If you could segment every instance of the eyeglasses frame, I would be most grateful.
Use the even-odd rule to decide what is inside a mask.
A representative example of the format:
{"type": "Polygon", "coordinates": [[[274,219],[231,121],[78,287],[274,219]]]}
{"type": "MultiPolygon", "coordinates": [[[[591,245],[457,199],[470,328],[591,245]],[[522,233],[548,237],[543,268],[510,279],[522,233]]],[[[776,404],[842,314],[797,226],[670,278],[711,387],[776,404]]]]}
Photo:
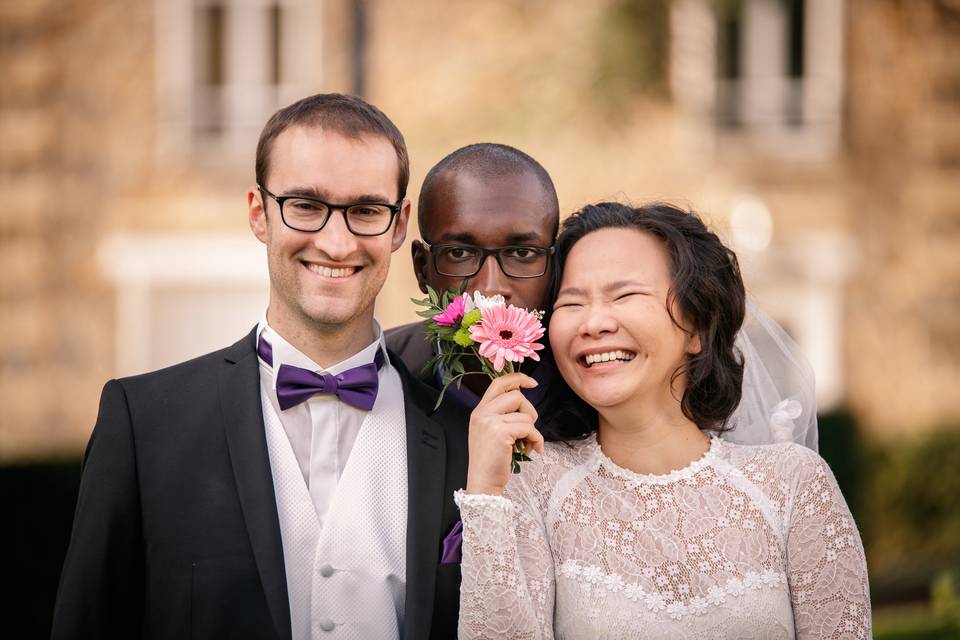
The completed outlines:
{"type": "Polygon", "coordinates": [[[553,244],[547,247],[520,244],[514,245],[508,245],[492,248],[488,248],[462,243],[448,243],[434,244],[422,239],[419,241],[431,255],[434,269],[441,275],[448,277],[469,279],[477,275],[483,267],[486,260],[490,255],[494,256],[502,273],[509,278],[520,279],[530,279],[543,277],[550,269],[550,257],[554,255],[557,247],[553,244]],[[547,259],[543,272],[537,275],[518,276],[508,273],[504,268],[500,252],[508,249],[527,249],[545,252],[547,259]],[[444,273],[437,267],[437,253],[433,250],[447,248],[453,247],[477,250],[481,255],[477,269],[472,273],[465,275],[444,273]]]}
{"type": "Polygon", "coordinates": [[[335,210],[340,210],[344,218],[345,223],[349,231],[354,235],[362,237],[374,237],[382,235],[388,232],[392,226],[395,219],[402,209],[402,200],[395,204],[381,202],[361,201],[345,204],[332,204],[314,197],[298,195],[276,195],[261,185],[256,184],[258,190],[264,195],[268,196],[276,202],[280,210],[281,219],[284,225],[293,230],[308,233],[315,233],[320,231],[326,226],[335,210]],[[315,229],[301,229],[293,226],[287,222],[283,213],[283,203],[293,199],[310,201],[326,206],[328,211],[324,221],[315,229]],[[390,221],[383,231],[376,233],[359,233],[353,230],[346,214],[348,208],[362,205],[371,205],[384,206],[390,209],[391,213],[390,221]]]}

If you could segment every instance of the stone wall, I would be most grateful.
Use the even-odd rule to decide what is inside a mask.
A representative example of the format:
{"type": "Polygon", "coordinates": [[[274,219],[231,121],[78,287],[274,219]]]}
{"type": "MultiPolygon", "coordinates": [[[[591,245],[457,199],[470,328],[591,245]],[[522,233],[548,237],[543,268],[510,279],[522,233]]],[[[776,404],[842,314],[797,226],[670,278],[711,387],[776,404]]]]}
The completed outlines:
{"type": "Polygon", "coordinates": [[[847,141],[850,178],[850,233],[856,238],[863,266],[851,284],[847,304],[847,353],[850,404],[871,428],[890,437],[938,426],[960,424],[960,244],[960,3],[948,0],[924,2],[887,0],[858,0],[850,3],[849,74],[847,141]]]}

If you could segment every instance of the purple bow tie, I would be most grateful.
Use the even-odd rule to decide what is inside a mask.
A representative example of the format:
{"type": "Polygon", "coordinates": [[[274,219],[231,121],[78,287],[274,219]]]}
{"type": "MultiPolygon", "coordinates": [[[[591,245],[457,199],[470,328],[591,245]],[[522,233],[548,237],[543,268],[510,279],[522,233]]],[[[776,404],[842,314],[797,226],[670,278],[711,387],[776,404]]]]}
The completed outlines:
{"type": "MultiPolygon", "coordinates": [[[[320,374],[298,367],[282,364],[276,372],[276,389],[279,406],[284,411],[304,401],[317,394],[334,394],[343,402],[359,409],[369,411],[374,405],[378,390],[378,372],[385,360],[382,349],[378,348],[374,362],[346,370],[338,375],[320,374]]],[[[261,335],[257,349],[258,354],[268,365],[273,366],[272,347],[261,335]]]]}

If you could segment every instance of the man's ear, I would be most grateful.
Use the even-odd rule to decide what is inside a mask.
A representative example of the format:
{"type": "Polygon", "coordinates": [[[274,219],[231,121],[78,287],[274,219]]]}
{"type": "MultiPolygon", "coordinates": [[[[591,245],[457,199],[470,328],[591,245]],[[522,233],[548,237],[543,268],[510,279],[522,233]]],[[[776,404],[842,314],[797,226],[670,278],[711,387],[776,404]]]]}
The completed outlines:
{"type": "Polygon", "coordinates": [[[265,244],[267,243],[268,233],[268,223],[262,197],[258,189],[253,188],[248,191],[247,197],[248,203],[248,223],[255,237],[265,244]]]}
{"type": "Polygon", "coordinates": [[[397,214],[394,228],[392,233],[391,246],[391,253],[400,248],[405,240],[408,226],[411,209],[411,203],[409,199],[404,199],[399,213],[397,214]]]}
{"type": "Polygon", "coordinates": [[[418,285],[422,293],[427,293],[427,286],[428,251],[424,244],[419,240],[414,240],[411,244],[411,254],[413,265],[414,273],[417,279],[418,285]]]}

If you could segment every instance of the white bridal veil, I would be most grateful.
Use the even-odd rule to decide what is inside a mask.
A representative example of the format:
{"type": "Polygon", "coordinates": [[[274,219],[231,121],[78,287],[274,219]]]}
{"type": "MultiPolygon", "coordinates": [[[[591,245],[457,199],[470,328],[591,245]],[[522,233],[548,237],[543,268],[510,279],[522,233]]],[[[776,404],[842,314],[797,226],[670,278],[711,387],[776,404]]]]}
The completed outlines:
{"type": "Polygon", "coordinates": [[[733,428],[722,435],[723,439],[742,444],[762,444],[793,441],[817,451],[818,437],[814,372],[798,346],[777,323],[757,308],[752,302],[748,302],[746,318],[735,343],[745,358],[742,400],[729,421],[733,428]]]}

